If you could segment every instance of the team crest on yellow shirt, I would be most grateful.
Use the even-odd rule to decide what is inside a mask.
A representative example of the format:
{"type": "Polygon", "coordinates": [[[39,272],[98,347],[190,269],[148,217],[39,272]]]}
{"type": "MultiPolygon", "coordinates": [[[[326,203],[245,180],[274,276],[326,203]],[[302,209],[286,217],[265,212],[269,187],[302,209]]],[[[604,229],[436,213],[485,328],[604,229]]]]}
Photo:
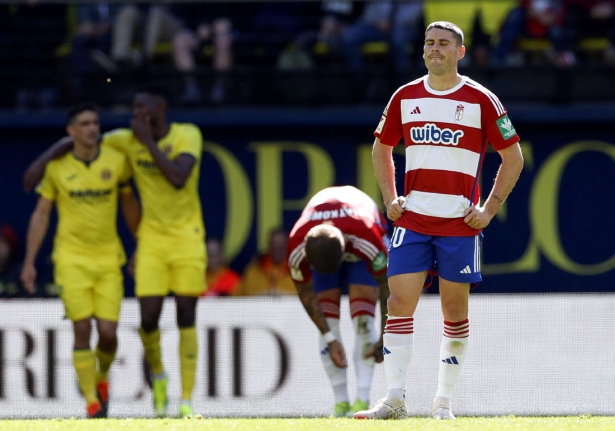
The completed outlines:
{"type": "Polygon", "coordinates": [[[170,144],[166,144],[163,148],[163,152],[168,155],[171,153],[172,149],[172,145],[170,144]]]}
{"type": "Polygon", "coordinates": [[[103,169],[101,172],[101,178],[106,181],[112,178],[112,172],[108,169],[103,169]]]}
{"type": "Polygon", "coordinates": [[[455,116],[456,121],[460,121],[463,117],[464,113],[464,106],[460,104],[456,107],[456,111],[455,116]]]}

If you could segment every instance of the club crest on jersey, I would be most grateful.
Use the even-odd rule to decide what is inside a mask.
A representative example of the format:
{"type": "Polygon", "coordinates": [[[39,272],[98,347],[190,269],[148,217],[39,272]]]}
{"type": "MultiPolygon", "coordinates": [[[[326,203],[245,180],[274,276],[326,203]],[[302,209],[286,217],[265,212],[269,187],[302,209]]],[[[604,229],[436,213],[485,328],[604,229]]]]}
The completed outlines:
{"type": "Polygon", "coordinates": [[[112,175],[111,171],[109,169],[105,169],[101,171],[101,178],[106,181],[110,179],[111,179],[112,175]]]}
{"type": "Polygon", "coordinates": [[[163,152],[168,155],[171,153],[172,149],[172,145],[170,144],[166,144],[163,148],[163,152]]]}
{"type": "Polygon", "coordinates": [[[461,121],[463,117],[464,113],[464,106],[460,104],[456,107],[455,118],[456,121],[461,121]]]}
{"type": "Polygon", "coordinates": [[[464,135],[463,130],[458,130],[454,131],[448,128],[441,129],[436,125],[432,123],[428,123],[421,127],[412,127],[410,130],[410,134],[411,138],[414,143],[426,143],[450,145],[457,146],[460,140],[464,135]]]}

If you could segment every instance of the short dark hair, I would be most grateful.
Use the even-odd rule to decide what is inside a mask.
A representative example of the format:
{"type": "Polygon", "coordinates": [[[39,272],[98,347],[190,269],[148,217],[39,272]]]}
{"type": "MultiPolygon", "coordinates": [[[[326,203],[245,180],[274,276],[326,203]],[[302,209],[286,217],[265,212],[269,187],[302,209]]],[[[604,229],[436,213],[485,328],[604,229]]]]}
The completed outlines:
{"type": "Polygon", "coordinates": [[[335,273],[339,269],[344,251],[345,247],[345,241],[342,232],[335,226],[328,224],[321,224],[310,229],[305,238],[305,252],[307,260],[311,267],[317,272],[325,275],[329,275],[335,273]]]}
{"type": "Polygon", "coordinates": [[[67,112],[67,123],[69,124],[73,122],[77,116],[83,112],[88,111],[92,111],[99,115],[99,109],[97,105],[91,102],[83,102],[78,104],[77,104],[70,107],[67,112]]]}
{"type": "Polygon", "coordinates": [[[457,47],[463,45],[464,41],[464,35],[462,30],[455,24],[450,22],[444,21],[437,21],[428,25],[425,31],[425,36],[428,31],[434,28],[442,29],[447,30],[453,33],[453,36],[457,43],[457,47]]]}
{"type": "Polygon", "coordinates": [[[152,96],[159,97],[163,99],[168,103],[170,99],[170,94],[166,86],[160,84],[154,83],[145,83],[138,87],[137,93],[146,93],[152,96]]]}

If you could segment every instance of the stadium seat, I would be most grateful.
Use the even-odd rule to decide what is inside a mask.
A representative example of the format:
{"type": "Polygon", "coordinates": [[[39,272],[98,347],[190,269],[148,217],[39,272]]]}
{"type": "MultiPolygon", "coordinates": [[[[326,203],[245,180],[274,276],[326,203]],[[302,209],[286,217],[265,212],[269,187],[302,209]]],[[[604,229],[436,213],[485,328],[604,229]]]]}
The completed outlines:
{"type": "Polygon", "coordinates": [[[464,44],[470,48],[472,40],[472,31],[474,19],[480,3],[478,0],[425,0],[424,7],[424,15],[426,24],[436,21],[448,21],[454,23],[463,31],[465,40],[464,44]]]}
{"type": "Polygon", "coordinates": [[[521,37],[518,44],[520,49],[523,51],[536,53],[537,52],[542,52],[546,51],[552,47],[551,42],[547,39],[522,38],[521,37]]]}
{"type": "Polygon", "coordinates": [[[482,0],[478,2],[481,14],[481,20],[483,31],[490,36],[491,45],[498,43],[499,37],[500,29],[504,21],[510,12],[518,3],[514,0],[501,0],[497,1],[489,0],[482,0]]]}
{"type": "Polygon", "coordinates": [[[585,38],[580,40],[578,45],[579,49],[586,51],[603,51],[611,47],[611,44],[608,38],[585,38]]]}

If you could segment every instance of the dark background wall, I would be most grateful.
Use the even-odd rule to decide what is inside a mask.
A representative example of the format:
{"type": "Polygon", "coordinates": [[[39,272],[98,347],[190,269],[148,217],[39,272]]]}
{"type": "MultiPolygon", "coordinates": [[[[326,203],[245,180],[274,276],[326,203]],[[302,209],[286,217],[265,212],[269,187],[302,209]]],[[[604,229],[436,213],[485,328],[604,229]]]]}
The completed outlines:
{"type": "MultiPolygon", "coordinates": [[[[615,230],[611,226],[615,205],[611,198],[615,175],[615,131],[611,125],[613,110],[599,107],[562,109],[545,107],[524,108],[512,106],[509,113],[522,140],[526,166],[514,191],[499,214],[485,231],[483,265],[484,281],[477,292],[612,291],[615,262],[615,230]]],[[[379,118],[379,109],[329,109],[322,110],[300,110],[172,111],[171,118],[176,121],[190,121],[200,126],[205,140],[200,187],[207,234],[224,240],[233,267],[240,272],[254,253],[265,248],[269,231],[279,225],[291,229],[305,203],[314,192],[326,186],[352,184],[364,190],[380,202],[371,164],[372,131],[379,118]]],[[[0,220],[15,226],[23,244],[30,214],[37,197],[21,190],[22,174],[29,163],[51,143],[65,134],[63,112],[40,114],[6,114],[0,117],[1,142],[0,173],[0,220]]],[[[485,160],[482,178],[483,196],[488,194],[499,163],[498,154],[490,151],[485,160]]],[[[129,125],[129,115],[105,112],[102,116],[103,130],[129,125]]],[[[133,252],[134,243],[120,219],[120,231],[128,252],[133,252]]],[[[43,249],[40,265],[45,266],[44,257],[51,249],[49,237],[43,249]]],[[[399,146],[398,171],[403,172],[403,151],[399,146]]],[[[127,294],[132,294],[132,282],[127,279],[127,294]]]]}

